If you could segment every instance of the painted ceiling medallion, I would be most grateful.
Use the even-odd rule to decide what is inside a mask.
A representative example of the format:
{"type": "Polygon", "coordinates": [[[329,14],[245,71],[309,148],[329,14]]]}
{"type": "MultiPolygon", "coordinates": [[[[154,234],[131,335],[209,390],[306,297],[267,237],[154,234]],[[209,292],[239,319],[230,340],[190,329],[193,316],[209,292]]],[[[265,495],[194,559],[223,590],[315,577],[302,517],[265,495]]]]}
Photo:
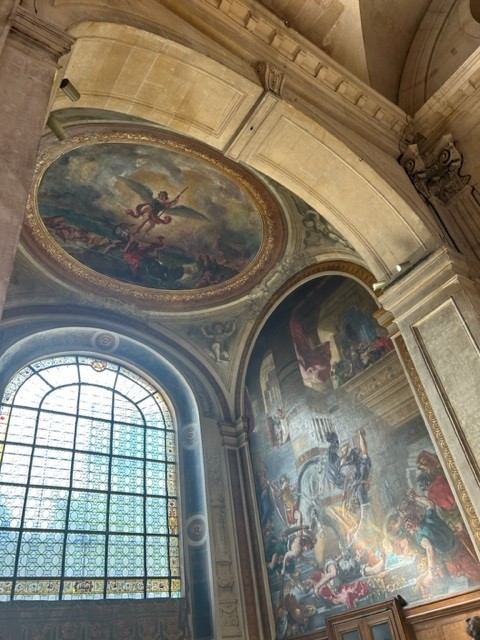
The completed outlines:
{"type": "Polygon", "coordinates": [[[285,226],[279,206],[267,189],[247,171],[206,146],[167,134],[137,133],[77,135],[66,143],[48,150],[39,162],[26,216],[25,239],[38,258],[75,285],[87,290],[114,294],[146,307],[165,303],[168,309],[187,309],[231,301],[241,296],[258,283],[283,253],[285,242],[285,226]]]}

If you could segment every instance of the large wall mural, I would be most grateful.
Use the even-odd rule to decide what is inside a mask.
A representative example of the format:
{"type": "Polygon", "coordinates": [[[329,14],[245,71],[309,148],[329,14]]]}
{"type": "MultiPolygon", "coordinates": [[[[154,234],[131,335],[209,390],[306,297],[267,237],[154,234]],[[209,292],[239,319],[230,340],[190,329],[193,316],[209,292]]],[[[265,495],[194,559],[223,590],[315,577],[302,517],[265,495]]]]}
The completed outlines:
{"type": "Polygon", "coordinates": [[[209,300],[230,295],[261,277],[282,251],[284,235],[279,208],[265,187],[244,169],[204,146],[166,134],[154,136],[141,135],[104,134],[93,136],[78,136],[59,149],[57,145],[45,155],[38,165],[35,188],[27,216],[27,237],[37,245],[52,265],[88,282],[94,287],[99,285],[131,295],[136,291],[138,296],[188,301],[209,300]]]}
{"type": "Polygon", "coordinates": [[[480,585],[480,565],[453,494],[414,401],[393,346],[372,316],[377,307],[367,291],[354,280],[339,276],[324,276],[301,287],[279,306],[262,331],[253,350],[247,376],[247,393],[251,420],[250,439],[264,549],[278,638],[294,637],[325,626],[326,616],[401,594],[408,604],[480,585]]]}

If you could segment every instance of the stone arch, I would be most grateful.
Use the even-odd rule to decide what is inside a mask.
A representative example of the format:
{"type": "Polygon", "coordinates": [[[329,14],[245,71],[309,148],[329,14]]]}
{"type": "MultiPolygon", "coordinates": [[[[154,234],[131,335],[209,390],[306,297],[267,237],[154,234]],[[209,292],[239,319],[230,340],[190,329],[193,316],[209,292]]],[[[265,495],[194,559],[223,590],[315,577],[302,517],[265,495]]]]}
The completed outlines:
{"type": "MultiPolygon", "coordinates": [[[[208,434],[218,430],[214,417],[228,419],[213,383],[203,371],[194,372],[195,379],[182,366],[182,348],[170,350],[167,339],[163,353],[152,338],[125,323],[89,318],[87,314],[68,317],[64,314],[38,315],[38,308],[34,316],[24,312],[16,316],[8,313],[3,324],[3,345],[0,355],[0,391],[4,388],[11,376],[27,364],[50,356],[71,354],[92,355],[125,365],[161,389],[173,410],[176,426],[181,503],[184,570],[184,598],[178,605],[185,612],[191,609],[196,636],[210,637],[216,624],[213,615],[215,596],[215,586],[212,576],[211,560],[214,556],[212,536],[209,525],[211,507],[206,489],[205,466],[202,449],[208,445],[212,450],[221,439],[219,433],[208,434]]],[[[166,600],[162,615],[172,615],[173,608],[166,600]]],[[[132,619],[143,615],[140,604],[138,612],[133,608],[130,612],[132,619]]],[[[172,621],[177,624],[177,606],[172,621]]]]}
{"type": "MultiPolygon", "coordinates": [[[[352,138],[352,148],[313,119],[261,88],[258,83],[209,58],[173,41],[123,25],[88,22],[73,27],[72,33],[77,39],[65,72],[82,94],[78,107],[104,109],[125,113],[209,144],[232,158],[273,178],[307,201],[331,222],[355,248],[379,279],[390,276],[397,262],[418,258],[431,250],[437,243],[427,225],[428,212],[395,159],[365,142],[363,155],[351,148],[361,149],[360,138],[352,138]],[[382,176],[363,158],[376,156],[383,168],[382,176]]],[[[53,102],[54,110],[70,106],[67,98],[59,94],[53,102]]]]}

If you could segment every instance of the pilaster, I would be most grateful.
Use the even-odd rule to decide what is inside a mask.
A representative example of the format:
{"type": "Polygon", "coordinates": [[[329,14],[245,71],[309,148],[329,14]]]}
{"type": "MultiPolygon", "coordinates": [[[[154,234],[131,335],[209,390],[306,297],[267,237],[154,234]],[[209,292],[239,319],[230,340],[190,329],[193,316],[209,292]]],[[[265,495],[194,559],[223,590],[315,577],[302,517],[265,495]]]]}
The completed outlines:
{"type": "MultiPolygon", "coordinates": [[[[428,401],[420,403],[438,450],[453,477],[457,476],[457,492],[463,504],[478,544],[480,540],[479,518],[480,514],[480,427],[480,321],[480,298],[477,283],[470,278],[466,262],[459,254],[445,248],[439,250],[391,285],[380,298],[383,307],[393,313],[406,348],[404,363],[411,358],[410,376],[418,374],[418,384],[413,385],[418,396],[424,392],[428,401]]],[[[397,341],[397,348],[402,347],[402,340],[397,341]]]]}
{"type": "Polygon", "coordinates": [[[219,426],[222,434],[228,469],[227,475],[230,479],[231,491],[237,539],[236,544],[241,561],[240,565],[246,633],[249,640],[262,640],[273,636],[273,623],[269,615],[269,607],[265,594],[269,592],[266,583],[262,585],[261,567],[264,565],[263,552],[259,543],[260,538],[256,524],[255,499],[255,486],[249,453],[248,432],[248,420],[244,417],[239,417],[234,424],[222,422],[219,426]]]}
{"type": "Polygon", "coordinates": [[[74,40],[61,30],[21,7],[17,6],[10,15],[0,56],[0,86],[8,87],[2,98],[2,111],[0,115],[0,143],[3,171],[2,190],[0,194],[0,224],[2,231],[0,242],[0,313],[3,307],[24,214],[27,197],[37,156],[38,148],[46,119],[50,95],[59,58],[68,52],[74,40]]]}

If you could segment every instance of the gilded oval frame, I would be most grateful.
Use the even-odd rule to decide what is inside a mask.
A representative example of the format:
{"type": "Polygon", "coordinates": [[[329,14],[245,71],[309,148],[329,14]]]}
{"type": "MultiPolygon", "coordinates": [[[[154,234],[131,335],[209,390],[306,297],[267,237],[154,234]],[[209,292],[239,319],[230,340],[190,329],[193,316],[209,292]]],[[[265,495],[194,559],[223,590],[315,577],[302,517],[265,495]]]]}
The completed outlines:
{"type": "Polygon", "coordinates": [[[28,199],[22,238],[29,250],[38,261],[74,287],[88,292],[111,296],[145,309],[162,309],[166,311],[199,309],[214,305],[220,305],[235,301],[243,296],[262,280],[283,255],[286,244],[286,223],[280,205],[265,185],[244,167],[223,156],[220,152],[205,145],[167,132],[128,130],[112,132],[103,129],[96,133],[78,133],[62,143],[49,145],[36,165],[32,187],[28,199]],[[242,190],[254,205],[262,221],[262,237],[260,247],[255,256],[240,273],[223,282],[196,289],[158,289],[125,282],[96,271],[75,259],[53,238],[43,222],[39,210],[38,193],[41,182],[49,167],[66,153],[78,148],[105,143],[143,144],[178,152],[204,162],[226,176],[242,190]]]}

